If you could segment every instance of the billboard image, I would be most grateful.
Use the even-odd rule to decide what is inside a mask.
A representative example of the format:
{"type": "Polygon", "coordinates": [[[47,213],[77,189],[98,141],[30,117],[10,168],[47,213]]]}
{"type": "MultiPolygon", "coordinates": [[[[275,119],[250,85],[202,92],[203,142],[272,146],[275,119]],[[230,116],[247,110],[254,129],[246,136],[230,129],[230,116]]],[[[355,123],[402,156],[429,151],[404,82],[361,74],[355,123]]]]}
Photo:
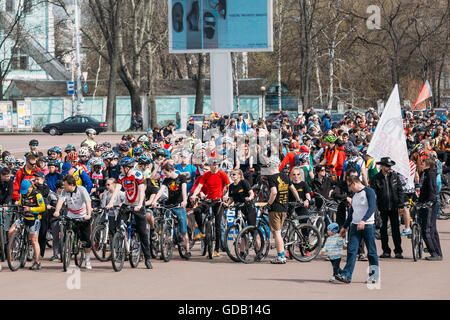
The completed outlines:
{"type": "Polygon", "coordinates": [[[273,51],[272,36],[272,1],[268,0],[169,0],[169,53],[197,52],[273,51]]]}

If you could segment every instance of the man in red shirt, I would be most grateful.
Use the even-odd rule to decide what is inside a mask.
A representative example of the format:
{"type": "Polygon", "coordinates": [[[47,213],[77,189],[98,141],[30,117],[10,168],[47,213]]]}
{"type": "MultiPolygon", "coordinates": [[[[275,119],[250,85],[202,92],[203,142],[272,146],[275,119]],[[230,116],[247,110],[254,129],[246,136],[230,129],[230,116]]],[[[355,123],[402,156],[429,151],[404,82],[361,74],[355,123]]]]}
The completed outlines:
{"type": "MultiPolygon", "coordinates": [[[[191,197],[191,201],[195,201],[203,186],[207,187],[206,199],[213,200],[222,199],[225,191],[230,183],[230,181],[226,173],[218,169],[218,167],[220,160],[212,158],[207,162],[210,166],[210,171],[205,173],[201,178],[199,183],[191,197]]],[[[215,221],[216,239],[215,244],[214,257],[220,257],[219,250],[221,235],[221,223],[224,209],[220,201],[212,205],[212,209],[215,214],[215,221]]],[[[206,212],[209,208],[206,206],[199,206],[195,213],[197,223],[200,230],[203,230],[202,218],[201,217],[202,212],[206,212]]],[[[205,236],[201,231],[197,236],[198,240],[205,236]]]]}
{"type": "MultiPolygon", "coordinates": [[[[303,153],[309,153],[310,150],[305,146],[300,146],[299,142],[295,141],[292,141],[291,146],[292,151],[287,154],[281,163],[279,169],[280,173],[287,164],[289,164],[289,174],[296,164],[295,165],[296,154],[297,156],[303,153]]],[[[297,164],[298,167],[301,164],[297,164]]]]}
{"type": "Polygon", "coordinates": [[[26,156],[26,163],[24,167],[17,171],[16,175],[15,175],[13,187],[13,199],[14,201],[18,201],[20,196],[20,186],[22,181],[27,179],[33,181],[35,180],[34,174],[39,171],[41,171],[37,166],[37,161],[36,157],[31,154],[30,154],[26,156]]]}

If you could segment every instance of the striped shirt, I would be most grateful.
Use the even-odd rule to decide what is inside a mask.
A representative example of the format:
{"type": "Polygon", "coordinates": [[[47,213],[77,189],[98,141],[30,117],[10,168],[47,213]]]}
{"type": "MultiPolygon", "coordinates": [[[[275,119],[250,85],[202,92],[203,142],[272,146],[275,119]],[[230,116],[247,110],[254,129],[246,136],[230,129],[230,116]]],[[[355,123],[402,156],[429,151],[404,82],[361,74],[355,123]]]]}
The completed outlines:
{"type": "Polygon", "coordinates": [[[329,236],[326,241],[324,246],[323,251],[327,253],[330,260],[338,259],[342,257],[343,253],[344,240],[343,238],[338,236],[339,235],[332,235],[334,236],[329,236]]]}

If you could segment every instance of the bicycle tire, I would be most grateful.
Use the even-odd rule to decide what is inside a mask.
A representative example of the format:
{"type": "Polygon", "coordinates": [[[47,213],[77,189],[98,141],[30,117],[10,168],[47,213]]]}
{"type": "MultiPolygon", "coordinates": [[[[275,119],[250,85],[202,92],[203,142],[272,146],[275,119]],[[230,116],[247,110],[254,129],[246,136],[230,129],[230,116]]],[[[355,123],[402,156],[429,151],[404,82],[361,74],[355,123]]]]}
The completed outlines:
{"type": "Polygon", "coordinates": [[[160,253],[160,241],[161,225],[159,219],[155,219],[154,222],[154,233],[156,236],[156,238],[152,240],[150,235],[150,253],[152,258],[155,259],[157,258],[160,253]]]}
{"type": "Polygon", "coordinates": [[[262,261],[263,260],[268,256],[270,249],[270,227],[265,223],[261,223],[258,228],[262,233],[264,237],[264,244],[263,249],[260,254],[258,258],[258,261],[262,261]]]}
{"type": "Polygon", "coordinates": [[[7,259],[8,267],[9,267],[11,271],[17,271],[21,266],[21,258],[23,250],[22,249],[23,243],[22,245],[22,240],[19,235],[16,231],[13,236],[11,238],[8,244],[7,249],[7,259]]]}
{"type": "Polygon", "coordinates": [[[121,231],[117,232],[116,232],[113,238],[112,245],[111,259],[113,268],[116,272],[120,272],[122,270],[124,263],[125,257],[124,236],[121,231]]]}
{"type": "Polygon", "coordinates": [[[80,268],[81,268],[83,263],[85,259],[85,253],[83,248],[81,248],[78,253],[74,255],[75,264],[80,268]]]}
{"type": "Polygon", "coordinates": [[[161,250],[160,248],[162,258],[165,262],[169,262],[171,260],[173,253],[173,240],[171,234],[171,229],[170,229],[168,224],[164,223],[161,234],[161,250]]]}
{"type": "Polygon", "coordinates": [[[24,268],[26,264],[27,261],[31,261],[32,260],[28,260],[29,250],[29,241],[26,239],[21,240],[25,242],[22,243],[24,243],[22,247],[21,257],[20,259],[21,263],[20,268],[24,268]]]}
{"type": "Polygon", "coordinates": [[[224,235],[225,239],[224,244],[225,250],[228,256],[232,261],[237,262],[241,262],[239,258],[235,255],[236,252],[234,247],[237,237],[239,234],[241,230],[240,231],[240,226],[236,224],[233,225],[229,226],[228,226],[226,230],[224,235]]]}
{"type": "Polygon", "coordinates": [[[207,240],[207,249],[208,257],[209,259],[213,259],[214,241],[214,224],[210,221],[208,221],[207,226],[207,230],[206,237],[205,237],[207,240]]]}
{"type": "Polygon", "coordinates": [[[130,238],[130,249],[129,258],[130,264],[132,268],[137,268],[139,264],[140,261],[141,245],[140,241],[139,236],[135,231],[130,238]]]}
{"type": "Polygon", "coordinates": [[[6,254],[6,249],[5,235],[4,230],[2,225],[0,225],[0,255],[1,253],[0,261],[3,262],[5,261],[7,255],[6,254]]]}
{"type": "Polygon", "coordinates": [[[264,251],[265,246],[265,242],[264,236],[262,232],[258,227],[254,226],[248,226],[241,231],[238,236],[234,245],[235,254],[238,259],[242,262],[246,264],[250,264],[262,260],[261,256],[264,251]],[[259,248],[257,250],[258,236],[260,240],[259,248]],[[241,253],[242,244],[244,248],[243,255],[241,253]]]}
{"type": "Polygon", "coordinates": [[[185,259],[189,258],[187,256],[187,251],[186,247],[183,242],[182,239],[178,244],[178,246],[177,244],[179,254],[181,258],[185,259]]]}
{"type": "MultiPolygon", "coordinates": [[[[32,245],[31,246],[30,242],[29,240],[27,244],[26,257],[26,261],[30,262],[33,261],[34,253],[34,249],[32,245]]],[[[22,267],[26,266],[25,265],[24,263],[22,267]]]]}
{"type": "Polygon", "coordinates": [[[415,262],[419,260],[419,256],[418,251],[419,247],[418,236],[418,228],[417,224],[413,224],[411,227],[411,241],[412,249],[413,259],[415,262]]]}
{"type": "Polygon", "coordinates": [[[70,260],[72,252],[73,239],[73,235],[72,231],[68,231],[64,237],[64,244],[62,249],[63,269],[66,272],[68,269],[70,264],[70,260]]]}
{"type": "Polygon", "coordinates": [[[295,228],[288,242],[295,242],[288,247],[289,253],[295,260],[302,262],[308,262],[312,260],[318,256],[322,247],[322,241],[321,236],[319,230],[315,227],[309,224],[301,224],[295,228]]]}
{"type": "Polygon", "coordinates": [[[108,261],[111,257],[111,250],[112,238],[111,234],[106,235],[106,225],[101,224],[96,226],[91,236],[92,250],[96,259],[102,262],[108,261]],[[104,241],[107,236],[106,242],[104,241]]]}

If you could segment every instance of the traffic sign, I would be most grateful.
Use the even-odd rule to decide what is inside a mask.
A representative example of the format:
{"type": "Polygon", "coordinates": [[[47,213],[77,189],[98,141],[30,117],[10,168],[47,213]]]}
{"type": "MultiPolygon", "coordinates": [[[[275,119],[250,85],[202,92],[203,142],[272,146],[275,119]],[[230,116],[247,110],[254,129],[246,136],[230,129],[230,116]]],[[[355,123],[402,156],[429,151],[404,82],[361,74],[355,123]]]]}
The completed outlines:
{"type": "Polygon", "coordinates": [[[75,92],[74,87],[74,83],[73,81],[69,81],[65,84],[67,84],[67,89],[68,95],[74,95],[75,92]]]}

